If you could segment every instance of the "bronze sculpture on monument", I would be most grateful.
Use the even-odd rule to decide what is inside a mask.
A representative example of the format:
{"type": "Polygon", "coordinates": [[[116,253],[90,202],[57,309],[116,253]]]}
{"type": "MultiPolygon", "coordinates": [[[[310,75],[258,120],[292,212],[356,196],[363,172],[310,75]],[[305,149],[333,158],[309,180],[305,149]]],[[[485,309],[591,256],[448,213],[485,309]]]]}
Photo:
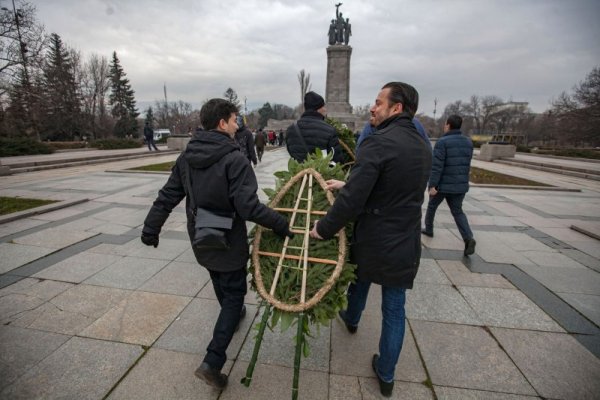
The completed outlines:
{"type": "Polygon", "coordinates": [[[335,4],[336,10],[336,16],[331,21],[328,34],[329,44],[327,52],[326,99],[326,103],[328,112],[328,116],[336,119],[345,124],[352,130],[356,130],[356,126],[357,117],[352,114],[352,107],[349,102],[350,80],[350,60],[352,51],[352,47],[348,45],[351,34],[351,26],[349,22],[349,18],[344,19],[342,13],[339,9],[342,3],[335,4]]]}

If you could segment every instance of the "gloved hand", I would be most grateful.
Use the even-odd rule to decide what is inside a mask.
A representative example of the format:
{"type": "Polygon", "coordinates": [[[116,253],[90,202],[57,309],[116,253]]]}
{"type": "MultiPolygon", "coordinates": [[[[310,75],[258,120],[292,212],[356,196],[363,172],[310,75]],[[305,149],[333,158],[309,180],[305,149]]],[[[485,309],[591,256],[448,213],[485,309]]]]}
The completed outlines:
{"type": "Polygon", "coordinates": [[[284,240],[286,236],[293,240],[294,236],[294,233],[290,231],[289,226],[286,224],[284,229],[280,230],[274,230],[274,234],[275,233],[282,238],[284,238],[284,240]]]}
{"type": "Polygon", "coordinates": [[[150,246],[154,246],[156,249],[159,243],[159,237],[158,235],[142,233],[141,240],[145,245],[150,246]]]}

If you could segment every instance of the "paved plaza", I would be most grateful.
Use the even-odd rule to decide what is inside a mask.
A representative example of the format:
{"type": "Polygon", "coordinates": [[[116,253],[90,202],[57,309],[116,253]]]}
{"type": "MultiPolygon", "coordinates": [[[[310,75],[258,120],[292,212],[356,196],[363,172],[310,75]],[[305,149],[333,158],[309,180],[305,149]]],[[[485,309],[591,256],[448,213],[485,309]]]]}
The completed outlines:
{"type": "MultiPolygon", "coordinates": [[[[248,312],[229,349],[225,372],[230,374],[229,386],[222,392],[205,385],[193,375],[205,352],[219,308],[207,271],[196,263],[187,237],[183,205],[174,210],[161,233],[159,248],[145,247],[139,238],[143,221],[167,174],[126,172],[126,168],[174,160],[176,155],[158,153],[149,158],[42,171],[0,177],[0,195],[60,200],[70,206],[0,224],[0,399],[289,399],[291,395],[295,330],[266,332],[251,387],[240,385],[251,357],[260,310],[255,293],[250,290],[245,300],[248,312]]],[[[472,187],[465,200],[465,209],[478,244],[474,256],[462,257],[463,242],[445,204],[437,212],[434,238],[423,237],[423,255],[413,290],[407,292],[407,328],[392,399],[490,399],[494,400],[545,399],[600,399],[600,227],[600,182],[535,170],[474,160],[474,165],[556,186],[551,190],[472,187]]],[[[374,285],[357,334],[349,334],[339,319],[310,340],[311,354],[301,363],[300,399],[381,399],[371,364],[371,355],[377,353],[381,319],[379,288],[374,285]]],[[[255,171],[261,188],[274,187],[273,172],[287,167],[288,155],[284,148],[267,151],[255,171]]]]}

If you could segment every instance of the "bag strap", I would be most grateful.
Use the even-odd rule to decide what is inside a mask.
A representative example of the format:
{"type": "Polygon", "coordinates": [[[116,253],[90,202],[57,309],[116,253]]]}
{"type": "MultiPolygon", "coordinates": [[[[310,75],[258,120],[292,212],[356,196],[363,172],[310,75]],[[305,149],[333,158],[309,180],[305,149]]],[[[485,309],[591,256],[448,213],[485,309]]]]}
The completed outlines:
{"type": "Polygon", "coordinates": [[[308,148],[304,139],[302,135],[298,125],[295,121],[293,125],[296,133],[298,135],[301,142],[301,143],[305,149],[307,155],[308,157],[309,152],[308,148]]]}
{"type": "Polygon", "coordinates": [[[192,213],[196,214],[195,213],[196,208],[194,199],[193,194],[191,180],[191,168],[187,160],[183,159],[184,168],[185,172],[185,183],[187,190],[187,195],[190,201],[190,205],[192,213]]]}

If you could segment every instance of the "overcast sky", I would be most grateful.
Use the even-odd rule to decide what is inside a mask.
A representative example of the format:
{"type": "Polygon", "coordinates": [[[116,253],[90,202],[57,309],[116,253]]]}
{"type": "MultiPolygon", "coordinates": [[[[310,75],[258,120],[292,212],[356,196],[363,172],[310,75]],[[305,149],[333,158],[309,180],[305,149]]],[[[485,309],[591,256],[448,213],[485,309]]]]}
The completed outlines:
{"type": "MultiPolygon", "coordinates": [[[[496,95],[506,100],[527,101],[534,112],[548,110],[551,99],[581,81],[600,61],[600,0],[344,0],[340,10],[352,23],[350,98],[352,106],[371,104],[384,83],[397,80],[413,84],[420,93],[419,111],[433,115],[434,98],[438,98],[437,117],[441,115],[445,106],[456,100],[468,100],[471,95],[496,95]]],[[[57,32],[67,45],[81,51],[84,59],[93,53],[110,57],[115,50],[140,103],[164,98],[162,84],[166,83],[169,101],[182,100],[199,106],[205,99],[221,96],[231,86],[242,100],[246,97],[249,110],[260,107],[266,101],[296,106],[300,101],[297,73],[303,68],[311,75],[312,89],[323,95],[325,91],[329,23],[335,16],[335,1],[311,0],[161,0],[31,0],[37,6],[37,17],[48,33],[57,32]]]]}

